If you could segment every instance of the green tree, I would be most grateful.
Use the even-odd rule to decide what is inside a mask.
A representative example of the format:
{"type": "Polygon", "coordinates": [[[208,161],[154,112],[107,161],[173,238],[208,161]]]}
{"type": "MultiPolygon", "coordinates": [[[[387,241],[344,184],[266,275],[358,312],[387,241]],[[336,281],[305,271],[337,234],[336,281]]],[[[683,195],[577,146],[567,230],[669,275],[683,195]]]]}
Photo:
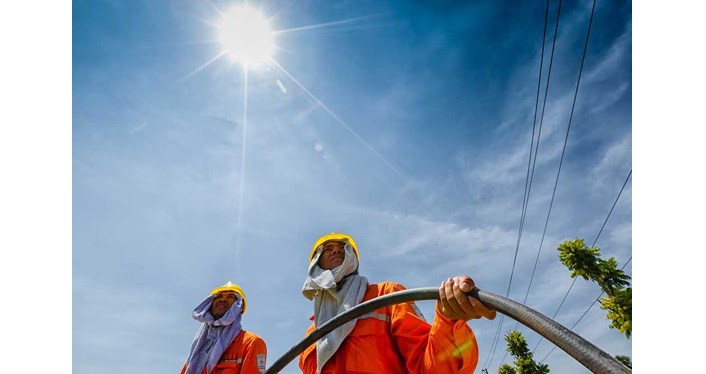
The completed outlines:
{"type": "Polygon", "coordinates": [[[595,281],[607,295],[599,300],[601,304],[601,309],[608,310],[606,317],[611,320],[610,328],[618,329],[630,339],[631,333],[632,299],[632,290],[630,286],[630,277],[618,268],[618,262],[612,257],[607,260],[600,259],[600,249],[596,247],[588,248],[583,239],[575,239],[562,242],[558,248],[560,262],[570,270],[572,278],[579,276],[587,280],[595,281]]]}
{"type": "Polygon", "coordinates": [[[619,355],[615,355],[616,359],[625,365],[630,368],[632,368],[632,364],[631,359],[629,356],[619,355]]]}
{"type": "Polygon", "coordinates": [[[498,374],[517,374],[517,372],[515,369],[515,368],[508,364],[502,364],[499,368],[498,370],[498,374]]]}
{"type": "Polygon", "coordinates": [[[514,367],[508,364],[501,365],[499,369],[499,374],[545,374],[550,372],[548,365],[536,363],[533,359],[533,354],[528,348],[528,346],[523,336],[519,331],[514,330],[507,333],[505,337],[507,344],[506,350],[515,358],[514,367]]]}
{"type": "Polygon", "coordinates": [[[629,338],[631,334],[632,294],[632,289],[629,287],[622,289],[616,290],[613,295],[601,298],[601,308],[608,311],[606,317],[610,319],[611,323],[610,327],[618,330],[629,338]]]}

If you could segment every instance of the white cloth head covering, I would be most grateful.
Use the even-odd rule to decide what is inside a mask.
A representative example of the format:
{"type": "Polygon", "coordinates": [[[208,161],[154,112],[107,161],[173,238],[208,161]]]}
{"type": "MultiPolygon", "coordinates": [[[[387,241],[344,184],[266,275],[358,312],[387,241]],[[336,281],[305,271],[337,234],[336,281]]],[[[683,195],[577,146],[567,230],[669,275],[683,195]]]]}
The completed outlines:
{"type": "MultiPolygon", "coordinates": [[[[308,276],[304,283],[302,293],[307,299],[315,301],[314,309],[315,323],[317,327],[339,314],[356,306],[362,301],[368,286],[368,279],[357,274],[358,262],[352,247],[345,243],[345,257],[342,265],[330,270],[324,270],[318,266],[318,261],[321,255],[323,246],[319,247],[309,266],[308,276]]],[[[320,373],[324,365],[335,353],[343,341],[351,332],[357,322],[356,318],[335,329],[317,341],[316,349],[317,357],[317,372],[320,373]]]]}

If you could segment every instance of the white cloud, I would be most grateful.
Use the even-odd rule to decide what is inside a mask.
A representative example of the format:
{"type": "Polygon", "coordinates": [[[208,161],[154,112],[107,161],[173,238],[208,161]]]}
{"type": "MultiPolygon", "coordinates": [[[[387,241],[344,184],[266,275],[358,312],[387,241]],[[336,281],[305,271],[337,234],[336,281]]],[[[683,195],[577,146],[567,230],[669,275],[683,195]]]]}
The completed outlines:
{"type": "Polygon", "coordinates": [[[630,58],[631,53],[632,35],[631,29],[632,25],[630,21],[625,25],[626,29],[623,34],[616,38],[614,43],[609,48],[604,56],[596,56],[592,58],[593,65],[590,70],[586,72],[586,82],[589,83],[601,82],[615,76],[619,69],[623,69],[627,67],[625,60],[630,58]]]}
{"type": "Polygon", "coordinates": [[[614,193],[616,197],[620,187],[625,180],[629,171],[628,167],[632,164],[632,137],[631,133],[627,133],[619,139],[607,145],[605,150],[595,166],[589,171],[590,178],[594,187],[594,194],[598,195],[602,195],[608,192],[614,193]],[[622,179],[619,175],[623,175],[622,179]]]}

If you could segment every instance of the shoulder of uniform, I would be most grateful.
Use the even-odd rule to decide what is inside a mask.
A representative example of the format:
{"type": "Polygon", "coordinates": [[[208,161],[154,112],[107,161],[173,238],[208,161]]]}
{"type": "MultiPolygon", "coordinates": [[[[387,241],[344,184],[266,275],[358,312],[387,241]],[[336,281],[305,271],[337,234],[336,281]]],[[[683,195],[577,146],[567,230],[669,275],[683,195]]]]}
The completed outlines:
{"type": "Polygon", "coordinates": [[[258,335],[254,333],[247,331],[243,330],[244,334],[243,339],[244,342],[253,342],[260,341],[264,342],[264,340],[258,335]]]}
{"type": "Polygon", "coordinates": [[[378,294],[382,295],[385,294],[401,291],[407,289],[403,285],[398,283],[392,282],[381,282],[370,286],[375,286],[378,290],[378,294]]]}

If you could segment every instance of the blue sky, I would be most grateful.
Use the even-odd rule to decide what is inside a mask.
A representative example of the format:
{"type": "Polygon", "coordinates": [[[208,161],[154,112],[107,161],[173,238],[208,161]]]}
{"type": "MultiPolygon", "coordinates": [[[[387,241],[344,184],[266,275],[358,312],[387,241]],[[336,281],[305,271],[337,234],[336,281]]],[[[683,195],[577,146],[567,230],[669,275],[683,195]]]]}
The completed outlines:
{"type": "MultiPolygon", "coordinates": [[[[319,235],[332,231],[348,232],[359,242],[362,272],[371,282],[396,281],[410,288],[435,286],[451,275],[470,274],[481,288],[502,295],[507,289],[516,245],[529,152],[542,41],[545,3],[447,2],[432,5],[419,2],[280,1],[250,2],[272,18],[273,28],[280,30],[349,19],[347,23],[280,34],[275,64],[248,71],[246,109],[242,66],[224,57],[198,70],[221,51],[213,25],[231,2],[74,1],[72,24],[72,210],[73,214],[72,295],[72,352],[74,373],[176,372],[181,367],[198,324],[189,315],[211,288],[231,280],[244,288],[250,305],[243,326],[267,340],[270,364],[301,338],[314,308],[300,293],[311,245],[319,235]]],[[[552,316],[572,281],[558,259],[555,247],[564,240],[580,237],[592,244],[632,166],[632,19],[630,2],[598,2],[556,196],[527,305],[552,316]]],[[[510,298],[523,301],[540,243],[563,146],[591,9],[589,2],[565,2],[562,9],[535,172],[510,298]]],[[[621,265],[632,256],[632,183],[630,179],[597,243],[605,257],[615,257],[621,265]]],[[[611,354],[632,355],[631,341],[609,327],[603,311],[594,306],[575,331],[611,354]]],[[[578,280],[556,320],[571,327],[600,291],[595,284],[578,280]]],[[[498,321],[470,321],[480,343],[479,372],[488,358],[498,321]]],[[[554,372],[586,372],[585,368],[557,349],[545,361],[554,372]]],[[[544,66],[546,75],[558,2],[551,1],[544,66]]],[[[487,368],[496,372],[505,350],[501,344],[487,368]]],[[[544,340],[534,354],[541,360],[552,347],[544,340]]],[[[534,347],[540,336],[523,328],[530,347],[534,347]]],[[[433,302],[420,302],[424,315],[433,316],[433,302]]],[[[506,319],[502,333],[516,324],[506,319]]],[[[296,372],[295,362],[285,372],[296,372]]]]}

